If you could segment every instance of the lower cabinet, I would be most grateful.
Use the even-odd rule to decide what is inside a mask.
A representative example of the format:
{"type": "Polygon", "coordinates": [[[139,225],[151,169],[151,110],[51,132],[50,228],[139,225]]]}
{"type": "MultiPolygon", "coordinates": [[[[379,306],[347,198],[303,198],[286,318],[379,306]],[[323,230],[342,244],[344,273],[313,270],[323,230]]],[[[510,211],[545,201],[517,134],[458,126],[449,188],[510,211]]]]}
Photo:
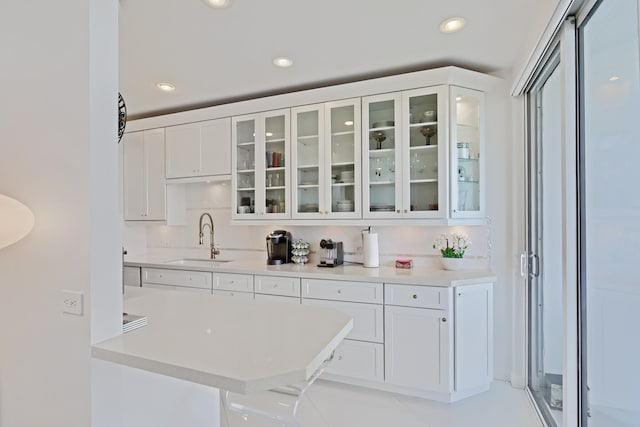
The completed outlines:
{"type": "Polygon", "coordinates": [[[254,283],[253,275],[247,274],[221,273],[212,273],[212,281],[213,295],[222,296],[229,296],[253,299],[254,283]]]}
{"type": "Polygon", "coordinates": [[[125,286],[129,286],[140,287],[141,283],[141,274],[140,267],[125,266],[123,269],[123,282],[125,286]]]}
{"type": "Polygon", "coordinates": [[[390,384],[437,392],[445,392],[449,390],[448,371],[450,357],[449,346],[451,339],[451,323],[447,317],[446,311],[408,307],[385,306],[385,381],[390,384]]]}
{"type": "Polygon", "coordinates": [[[452,402],[488,389],[493,377],[493,288],[491,283],[449,287],[425,286],[385,283],[316,279],[231,273],[216,273],[155,268],[142,268],[142,286],[284,302],[329,307],[342,311],[353,318],[353,328],[334,353],[334,359],[325,371],[327,379],[387,390],[447,402],[452,402]]]}
{"type": "Polygon", "coordinates": [[[192,288],[201,289],[211,293],[212,287],[212,273],[209,272],[151,268],[142,268],[142,287],[154,287],[149,285],[172,286],[178,288],[192,288]]]}
{"type": "Polygon", "coordinates": [[[333,360],[325,370],[326,373],[341,376],[376,382],[384,382],[384,345],[382,344],[345,339],[337,348],[335,351],[333,360]]]}

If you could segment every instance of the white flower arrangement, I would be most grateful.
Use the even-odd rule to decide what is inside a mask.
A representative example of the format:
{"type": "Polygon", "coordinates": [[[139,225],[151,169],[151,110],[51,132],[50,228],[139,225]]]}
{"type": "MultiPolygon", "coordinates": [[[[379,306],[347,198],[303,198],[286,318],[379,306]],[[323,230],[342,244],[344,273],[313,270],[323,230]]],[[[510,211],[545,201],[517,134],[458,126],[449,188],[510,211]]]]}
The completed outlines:
{"type": "Polygon", "coordinates": [[[452,233],[448,234],[444,233],[434,240],[433,248],[439,250],[444,258],[461,258],[464,256],[465,250],[471,246],[471,242],[466,234],[462,233],[452,233]]]}

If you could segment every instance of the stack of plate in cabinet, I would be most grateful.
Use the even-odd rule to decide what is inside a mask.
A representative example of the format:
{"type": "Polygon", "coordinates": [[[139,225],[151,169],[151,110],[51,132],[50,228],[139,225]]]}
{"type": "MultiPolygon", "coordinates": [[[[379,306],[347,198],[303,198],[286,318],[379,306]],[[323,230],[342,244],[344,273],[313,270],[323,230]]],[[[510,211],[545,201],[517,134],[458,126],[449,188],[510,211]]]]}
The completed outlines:
{"type": "Polygon", "coordinates": [[[353,212],[354,208],[354,201],[352,200],[338,200],[336,206],[336,211],[339,212],[353,212]]]}
{"type": "Polygon", "coordinates": [[[395,210],[395,206],[393,205],[377,204],[373,204],[375,205],[371,205],[370,210],[372,212],[392,212],[395,210]]]}

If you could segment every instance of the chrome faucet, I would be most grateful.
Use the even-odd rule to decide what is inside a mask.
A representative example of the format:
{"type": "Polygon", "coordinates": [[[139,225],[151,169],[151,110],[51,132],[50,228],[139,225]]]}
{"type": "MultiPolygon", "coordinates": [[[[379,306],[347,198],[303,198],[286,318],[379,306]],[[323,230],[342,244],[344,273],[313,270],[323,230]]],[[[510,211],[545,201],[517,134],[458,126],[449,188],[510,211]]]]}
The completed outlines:
{"type": "Polygon", "coordinates": [[[214,237],[214,225],[213,220],[210,214],[205,212],[200,216],[199,223],[199,244],[201,245],[203,244],[204,230],[205,225],[210,227],[210,258],[215,260],[215,256],[220,254],[219,250],[215,248],[214,237]],[[203,220],[206,216],[209,220],[209,223],[204,223],[203,225],[203,220]]]}

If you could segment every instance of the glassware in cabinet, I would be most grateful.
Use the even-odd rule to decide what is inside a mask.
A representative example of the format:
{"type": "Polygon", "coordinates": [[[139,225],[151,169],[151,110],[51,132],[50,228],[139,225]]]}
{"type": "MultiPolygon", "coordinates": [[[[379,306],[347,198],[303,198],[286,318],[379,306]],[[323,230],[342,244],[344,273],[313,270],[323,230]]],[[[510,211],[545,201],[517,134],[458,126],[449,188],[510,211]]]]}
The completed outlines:
{"type": "Polygon", "coordinates": [[[323,149],[324,137],[324,104],[292,108],[292,154],[295,164],[292,170],[293,202],[293,218],[300,218],[316,217],[327,210],[324,206],[321,188],[325,172],[323,165],[324,153],[323,149]]]}
{"type": "Polygon", "coordinates": [[[361,112],[359,98],[328,103],[325,104],[325,132],[328,142],[325,146],[325,158],[329,160],[330,177],[324,176],[327,190],[325,197],[332,217],[337,218],[360,218],[361,206],[361,189],[360,169],[361,163],[360,124],[361,112]]]}
{"type": "Polygon", "coordinates": [[[401,157],[401,93],[395,93],[366,97],[362,99],[363,111],[363,137],[362,142],[363,158],[363,218],[395,218],[401,213],[401,197],[402,191],[400,171],[401,157]]]}
{"type": "Polygon", "coordinates": [[[437,87],[420,89],[403,92],[403,122],[405,134],[403,152],[404,157],[403,162],[403,215],[408,217],[423,218],[440,218],[445,216],[446,192],[446,168],[440,165],[445,165],[446,159],[447,126],[446,89],[443,85],[437,87]]]}
{"type": "Polygon", "coordinates": [[[270,218],[287,218],[290,214],[290,197],[287,188],[290,174],[287,162],[289,151],[289,109],[232,118],[232,135],[234,146],[233,157],[233,188],[235,193],[233,219],[259,218],[265,215],[270,218]]]}
{"type": "Polygon", "coordinates": [[[451,118],[451,145],[450,149],[451,167],[451,218],[477,218],[484,216],[484,199],[483,159],[484,139],[483,130],[484,96],[482,92],[454,86],[450,87],[451,118]]]}

